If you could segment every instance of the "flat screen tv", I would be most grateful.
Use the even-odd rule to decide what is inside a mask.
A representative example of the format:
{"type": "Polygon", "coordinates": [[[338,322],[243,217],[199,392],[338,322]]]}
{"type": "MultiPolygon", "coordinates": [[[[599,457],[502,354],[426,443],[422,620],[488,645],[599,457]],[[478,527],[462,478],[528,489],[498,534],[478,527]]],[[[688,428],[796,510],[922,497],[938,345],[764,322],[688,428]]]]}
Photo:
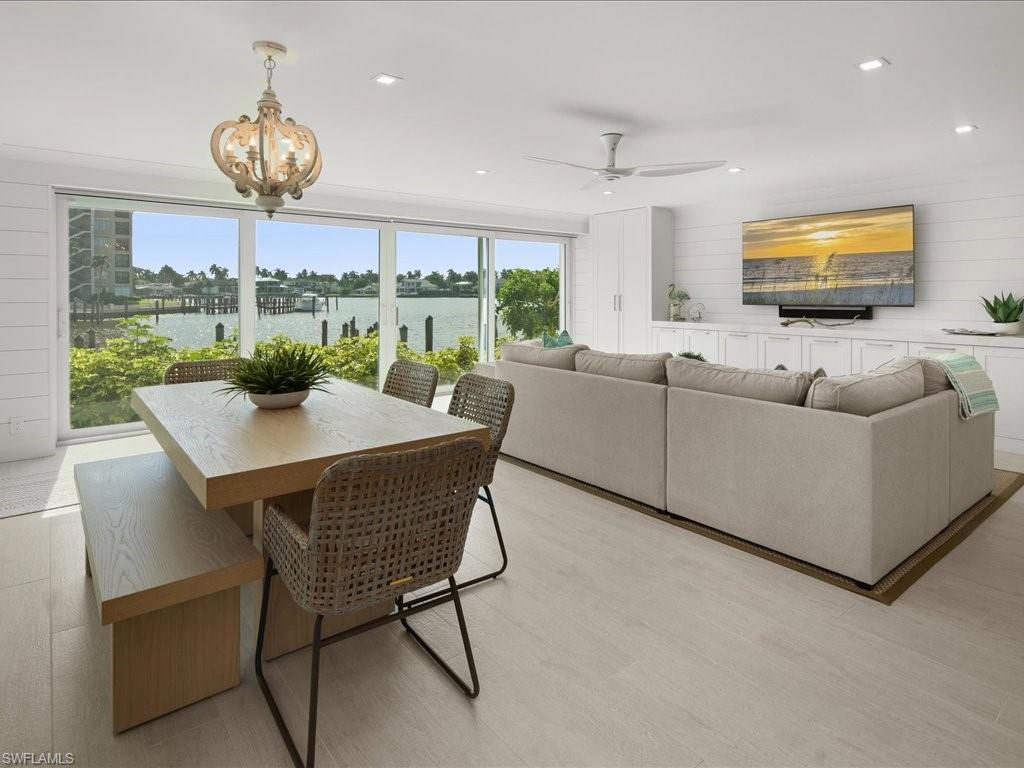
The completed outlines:
{"type": "Polygon", "coordinates": [[[820,307],[914,306],[914,254],[913,205],[902,206],[747,222],[743,223],[743,304],[820,307]]]}

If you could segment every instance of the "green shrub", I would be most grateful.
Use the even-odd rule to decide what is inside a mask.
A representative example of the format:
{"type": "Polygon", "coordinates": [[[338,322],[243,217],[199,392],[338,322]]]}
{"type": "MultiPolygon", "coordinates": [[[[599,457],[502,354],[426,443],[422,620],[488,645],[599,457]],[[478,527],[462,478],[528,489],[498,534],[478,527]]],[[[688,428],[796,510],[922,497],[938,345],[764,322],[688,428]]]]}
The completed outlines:
{"type": "MultiPolygon", "coordinates": [[[[162,384],[164,371],[172,363],[179,360],[220,359],[238,356],[237,329],[221,342],[198,348],[173,348],[169,338],[157,334],[145,319],[135,317],[120,320],[117,325],[118,335],[96,349],[72,347],[70,355],[71,426],[77,428],[129,422],[139,420],[129,405],[133,388],[162,384]]],[[[306,348],[321,358],[333,376],[375,388],[378,380],[379,338],[375,333],[366,336],[338,339],[326,347],[295,341],[284,335],[277,335],[256,345],[257,354],[306,348]]],[[[423,353],[411,349],[406,342],[398,342],[397,358],[425,362],[438,367],[440,384],[452,384],[464,373],[470,371],[479,359],[476,340],[469,336],[461,336],[454,347],[423,353]]]]}

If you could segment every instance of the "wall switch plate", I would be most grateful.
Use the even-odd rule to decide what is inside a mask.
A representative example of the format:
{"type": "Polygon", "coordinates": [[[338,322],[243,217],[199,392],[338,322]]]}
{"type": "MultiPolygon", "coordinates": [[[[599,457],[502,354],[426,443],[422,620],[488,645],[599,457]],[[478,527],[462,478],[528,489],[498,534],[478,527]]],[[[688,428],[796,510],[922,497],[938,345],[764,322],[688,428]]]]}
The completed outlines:
{"type": "Polygon", "coordinates": [[[13,435],[17,435],[22,433],[24,428],[24,417],[12,417],[10,419],[10,433],[13,435]]]}

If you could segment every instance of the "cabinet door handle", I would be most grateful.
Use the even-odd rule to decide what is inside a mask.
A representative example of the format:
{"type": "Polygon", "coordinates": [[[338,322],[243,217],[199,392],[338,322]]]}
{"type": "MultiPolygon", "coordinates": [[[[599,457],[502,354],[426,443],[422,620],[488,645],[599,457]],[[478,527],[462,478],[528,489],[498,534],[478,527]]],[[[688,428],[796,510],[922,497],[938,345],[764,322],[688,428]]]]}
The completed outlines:
{"type": "Polygon", "coordinates": [[[622,298],[622,293],[618,294],[618,308],[620,312],[622,311],[622,307],[623,303],[622,298]]]}
{"type": "Polygon", "coordinates": [[[837,344],[839,340],[833,339],[822,339],[814,338],[816,339],[811,339],[811,343],[818,343],[837,344]]]}
{"type": "Polygon", "coordinates": [[[617,294],[613,294],[612,296],[613,302],[613,311],[617,311],[618,307],[617,306],[617,294]]]}
{"type": "Polygon", "coordinates": [[[774,336],[768,336],[766,337],[768,340],[783,341],[790,341],[792,337],[774,336]]]}
{"type": "Polygon", "coordinates": [[[922,351],[927,350],[941,352],[955,351],[955,347],[947,347],[927,346],[927,345],[922,347],[922,351]]]}
{"type": "Polygon", "coordinates": [[[731,337],[738,338],[748,338],[749,335],[740,333],[739,333],[730,332],[726,334],[731,337]]]}
{"type": "Polygon", "coordinates": [[[864,342],[864,345],[868,347],[880,348],[884,348],[891,349],[894,345],[890,343],[864,342]]]}

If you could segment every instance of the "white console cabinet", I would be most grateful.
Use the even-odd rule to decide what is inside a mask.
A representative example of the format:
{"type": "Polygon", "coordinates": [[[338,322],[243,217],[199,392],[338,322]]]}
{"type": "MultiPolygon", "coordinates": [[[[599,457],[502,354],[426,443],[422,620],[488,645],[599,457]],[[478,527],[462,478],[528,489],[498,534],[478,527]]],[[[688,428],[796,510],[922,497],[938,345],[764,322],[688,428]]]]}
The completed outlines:
{"type": "Polygon", "coordinates": [[[852,347],[851,340],[847,338],[823,337],[803,337],[802,342],[802,367],[809,371],[814,371],[821,367],[829,376],[839,376],[851,374],[852,370],[851,351],[852,347]]]}
{"type": "Polygon", "coordinates": [[[700,328],[685,329],[686,351],[697,353],[701,354],[708,362],[719,363],[719,331],[700,328]]]}
{"type": "Polygon", "coordinates": [[[1024,453],[1024,375],[1024,348],[995,348],[979,346],[975,348],[975,356],[985,369],[992,381],[1000,406],[995,419],[996,447],[1019,453],[1024,453]]]}
{"type": "Polygon", "coordinates": [[[1024,454],[1024,345],[1024,336],[992,337],[949,336],[936,331],[882,328],[861,325],[828,329],[797,326],[752,325],[654,321],[650,325],[649,344],[653,351],[677,354],[681,351],[699,352],[709,361],[747,368],[774,368],[781,364],[790,370],[813,371],[820,367],[831,377],[870,371],[899,356],[932,356],[954,351],[974,355],[993,381],[1000,404],[996,417],[996,450],[1024,454]]]}
{"type": "Polygon", "coordinates": [[[864,373],[875,369],[896,358],[909,355],[909,344],[905,341],[871,340],[855,339],[852,342],[852,373],[864,373]]]}
{"type": "Polygon", "coordinates": [[[758,367],[774,369],[781,365],[788,370],[802,370],[802,360],[801,337],[793,335],[767,333],[765,334],[757,334],[758,348],[758,367]]]}
{"type": "Polygon", "coordinates": [[[754,368],[758,366],[758,341],[757,334],[751,332],[723,331],[719,333],[719,362],[726,365],[744,368],[754,368]]]}
{"type": "Polygon", "coordinates": [[[681,329],[669,328],[654,328],[651,350],[652,353],[669,353],[676,355],[683,351],[689,351],[685,339],[685,331],[681,329]]]}

